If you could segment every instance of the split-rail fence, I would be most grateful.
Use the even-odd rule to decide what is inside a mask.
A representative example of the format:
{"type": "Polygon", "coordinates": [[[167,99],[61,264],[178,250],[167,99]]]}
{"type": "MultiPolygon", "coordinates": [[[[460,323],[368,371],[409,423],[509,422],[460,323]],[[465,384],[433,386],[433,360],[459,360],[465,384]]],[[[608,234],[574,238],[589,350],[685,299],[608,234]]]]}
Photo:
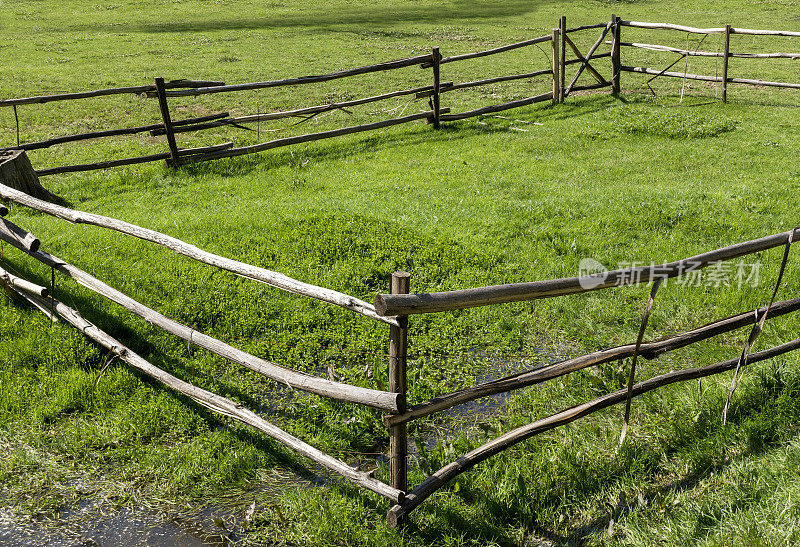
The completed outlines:
{"type": "MultiPolygon", "coordinates": [[[[391,277],[389,294],[379,294],[372,303],[256,266],[214,254],[170,236],[117,219],[67,208],[0,183],[0,198],[72,223],[88,224],[154,243],[181,255],[291,293],[333,304],[388,326],[388,391],[355,386],[306,374],[257,357],[182,324],[133,299],[81,269],[41,249],[40,239],[5,218],[10,209],[0,204],[0,240],[111,301],[175,336],[278,382],[309,393],[381,410],[389,435],[389,482],[384,482],[308,444],[233,401],[197,387],[157,367],[97,327],[75,309],[55,299],[51,291],[0,267],[0,285],[19,295],[54,320],[60,317],[129,365],[213,411],[246,423],[327,469],[391,501],[388,522],[394,527],[404,522],[411,511],[458,474],[517,443],[613,405],[625,403],[626,425],[632,398],[669,384],[735,370],[729,400],[741,370],[748,365],[800,349],[800,337],[756,354],[749,352],[767,320],[800,310],[800,298],[775,302],[793,241],[800,237],[800,228],[733,245],[658,266],[636,267],[577,277],[419,294],[411,293],[410,274],[398,271],[391,277]],[[572,295],[614,286],[651,283],[637,341],[440,395],[431,401],[409,405],[407,378],[408,323],[413,315],[572,295]],[[463,403],[549,381],[586,367],[631,358],[627,387],[507,432],[442,467],[412,489],[407,483],[407,423],[463,403]],[[783,260],[771,300],[762,307],[724,318],[659,341],[643,341],[649,313],[663,281],[722,262],[784,246],[783,260]],[[636,383],[636,358],[651,358],[749,325],[752,329],[739,358],[695,368],[674,371],[636,383]]],[[[149,131],[167,135],[170,150],[154,159],[169,159],[173,165],[242,154],[422,119],[434,125],[544,101],[560,102],[575,91],[609,87],[619,92],[621,72],[651,73],[652,69],[621,64],[621,47],[641,48],[646,44],[621,42],[623,27],[723,34],[727,45],[731,34],[800,36],[796,33],[730,28],[706,29],[625,21],[613,16],[608,23],[568,29],[564,17],[551,35],[479,52],[443,58],[435,47],[432,54],[320,76],[246,84],[226,85],[221,82],[165,82],[158,78],[154,85],[0,101],[2,107],[123,93],[144,93],[158,98],[163,118],[161,124],[69,136],[18,146],[24,151],[76,140],[149,131]],[[297,85],[411,66],[433,68],[433,85],[363,99],[259,116],[260,120],[303,115],[410,93],[429,98],[431,110],[400,118],[236,148],[228,144],[204,149],[178,149],[174,136],[177,132],[227,124],[248,123],[256,118],[231,118],[225,114],[172,122],[167,105],[167,98],[287,85],[297,85]],[[552,66],[545,71],[453,84],[440,82],[440,65],[494,54],[548,41],[552,44],[552,66]],[[502,81],[530,78],[539,75],[551,75],[553,90],[528,98],[454,114],[439,105],[442,93],[502,81]],[[583,56],[568,34],[598,28],[601,34],[583,56]],[[608,80],[589,61],[610,56],[614,69],[608,80]],[[578,87],[577,81],[586,71],[598,82],[578,87]],[[567,84],[565,66],[580,65],[567,84]],[[610,34],[611,51],[597,53],[610,34]],[[576,57],[567,61],[568,48],[576,57]]],[[[62,167],[39,171],[40,175],[151,161],[153,155],[91,165],[62,167]]],[[[795,84],[746,80],[728,77],[727,70],[721,82],[799,87],[795,84]]],[[[685,57],[700,52],[664,50],[685,57]]],[[[723,59],[747,55],[731,53],[726,46],[723,59]]],[[[671,76],[664,69],[658,76],[671,76]]]]}
{"type": "MultiPolygon", "coordinates": [[[[615,404],[626,402],[626,425],[632,398],[669,384],[741,369],[750,364],[800,349],[800,338],[758,353],[749,353],[766,320],[800,311],[800,298],[775,302],[793,241],[800,236],[800,228],[737,244],[658,266],[636,267],[578,277],[483,287],[437,293],[410,294],[410,273],[397,272],[391,276],[390,293],[377,295],[374,304],[327,288],[316,286],[260,267],[225,258],[159,232],[112,218],[55,205],[0,183],[0,198],[72,223],[89,224],[148,241],[195,260],[298,295],[326,302],[388,325],[388,391],[384,391],[345,384],[296,371],[248,353],[169,318],[112,287],[83,270],[41,249],[41,241],[23,228],[0,216],[0,240],[69,278],[171,334],[248,369],[296,389],[381,410],[390,437],[388,484],[302,441],[239,404],[188,383],[155,366],[93,324],[78,311],[55,299],[52,291],[0,268],[0,285],[17,294],[54,320],[59,317],[136,369],[218,413],[246,423],[315,462],[362,487],[387,498],[393,503],[387,519],[391,527],[403,523],[409,512],[454,477],[482,461],[519,442],[615,404]],[[652,283],[637,342],[588,354],[455,391],[418,404],[408,405],[407,364],[408,322],[413,315],[564,296],[619,286],[652,283]],[[407,423],[473,400],[545,382],[585,368],[631,357],[629,386],[508,432],[458,458],[409,490],[407,482],[407,423]],[[727,317],[662,340],[642,342],[649,312],[662,281],[726,261],[778,247],[785,249],[772,298],[765,306],[727,317]],[[740,358],[695,368],[678,370],[634,384],[637,357],[650,358],[747,326],[753,326],[740,358]]],[[[9,208],[2,206],[0,215],[7,215],[9,208]]]]}
{"type": "Polygon", "coordinates": [[[721,100],[726,103],[728,84],[739,84],[800,89],[800,83],[734,77],[729,74],[729,59],[800,59],[800,53],[751,53],[730,51],[731,35],[761,37],[800,37],[800,32],[735,28],[730,25],[713,28],[699,28],[681,25],[626,21],[612,14],[611,21],[568,28],[566,17],[561,17],[556,28],[545,35],[489,49],[443,57],[438,46],[431,48],[431,53],[324,74],[257,82],[229,84],[220,81],[170,80],[156,78],[153,84],[18,98],[0,99],[0,107],[12,107],[16,129],[16,143],[8,145],[4,149],[39,150],[66,143],[101,138],[147,133],[166,136],[167,150],[137,157],[122,157],[99,162],[41,168],[37,170],[38,176],[93,170],[163,160],[172,166],[255,153],[286,146],[386,128],[421,120],[438,128],[443,123],[491,114],[543,102],[561,103],[572,93],[609,88],[615,94],[621,92],[621,73],[642,74],[650,77],[648,81],[661,77],[714,82],[721,85],[721,100]],[[431,69],[431,84],[391,91],[372,96],[281,111],[235,116],[222,112],[186,119],[174,119],[169,106],[170,99],[321,83],[373,73],[412,68],[431,69]],[[33,142],[20,142],[19,107],[61,101],[103,97],[119,94],[134,94],[157,99],[162,121],[142,126],[110,129],[55,137],[33,142]],[[427,110],[388,119],[323,131],[290,136],[238,147],[231,141],[210,146],[179,148],[176,135],[222,127],[241,128],[252,124],[288,118],[311,119],[319,114],[406,96],[429,100],[427,110]],[[444,65],[520,50],[549,43],[548,64],[540,69],[523,73],[495,76],[462,82],[442,81],[444,65]],[[445,94],[467,89],[520,80],[530,82],[537,78],[553,81],[546,91],[523,98],[460,112],[452,112],[441,104],[445,94]],[[644,30],[669,30],[702,36],[721,35],[724,46],[717,52],[622,40],[624,28],[644,30]],[[648,50],[677,56],[676,60],[663,69],[623,62],[622,50],[648,50]],[[706,75],[670,70],[679,61],[690,57],[714,57],[722,60],[722,75],[706,75]],[[574,33],[599,32],[599,36],[584,53],[576,44],[574,33]],[[609,78],[603,75],[604,67],[599,68],[598,61],[608,58],[611,62],[609,78]],[[583,74],[590,74],[595,82],[578,85],[583,74]],[[574,64],[578,67],[568,80],[567,73],[574,64]]]}

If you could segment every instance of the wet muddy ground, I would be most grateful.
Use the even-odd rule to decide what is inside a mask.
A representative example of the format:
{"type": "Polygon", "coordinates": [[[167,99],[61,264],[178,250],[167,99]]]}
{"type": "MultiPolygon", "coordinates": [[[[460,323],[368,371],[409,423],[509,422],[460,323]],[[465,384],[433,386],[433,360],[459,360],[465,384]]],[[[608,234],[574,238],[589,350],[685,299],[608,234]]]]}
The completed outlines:
{"type": "MultiPolygon", "coordinates": [[[[104,547],[153,546],[173,546],[186,547],[234,545],[241,536],[247,517],[247,504],[239,504],[234,508],[217,505],[211,505],[192,511],[163,512],[141,507],[118,507],[105,500],[86,499],[74,506],[64,508],[53,514],[23,519],[8,508],[0,508],[0,546],[32,546],[63,547],[99,545],[104,547]]],[[[451,436],[477,428],[481,422],[502,413],[510,394],[498,394],[452,408],[443,413],[435,426],[422,428],[421,433],[409,441],[410,466],[416,466],[419,450],[417,443],[422,442],[427,451],[434,448],[444,432],[451,436]]],[[[506,360],[492,359],[484,374],[475,380],[477,384],[521,371],[539,367],[564,358],[561,352],[540,351],[523,359],[506,360]]],[[[320,487],[325,485],[324,474],[301,476],[290,470],[274,470],[274,481],[256,488],[252,493],[253,500],[268,491],[278,492],[282,489],[320,487]]]]}

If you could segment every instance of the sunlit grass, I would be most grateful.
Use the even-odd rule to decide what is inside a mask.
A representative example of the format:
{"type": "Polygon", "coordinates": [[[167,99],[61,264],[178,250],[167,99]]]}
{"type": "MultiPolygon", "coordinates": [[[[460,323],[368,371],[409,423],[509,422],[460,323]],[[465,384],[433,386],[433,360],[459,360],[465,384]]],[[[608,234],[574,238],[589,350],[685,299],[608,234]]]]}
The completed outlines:
{"type": "MultiPolygon", "coordinates": [[[[72,206],[153,228],[220,254],[369,300],[388,289],[389,274],[401,268],[412,273],[413,291],[434,291],[576,275],[580,258],[592,257],[607,265],[672,260],[797,226],[795,204],[800,179],[798,98],[791,92],[730,87],[730,104],[720,105],[715,86],[690,86],[680,102],[680,81],[654,82],[655,98],[639,78],[623,75],[624,96],[577,96],[556,107],[542,105],[442,127],[416,124],[172,170],[156,164],[42,179],[72,206]]],[[[729,376],[672,386],[635,402],[630,442],[619,450],[620,411],[614,408],[522,444],[463,475],[416,510],[406,531],[389,531],[382,521],[389,504],[327,476],[325,486],[260,491],[275,469],[306,475],[319,471],[266,438],[208,412],[108,359],[106,354],[63,323],[52,325],[36,311],[3,297],[0,301],[0,445],[0,490],[20,519],[49,513],[85,498],[110,500],[112,504],[183,508],[216,501],[257,509],[239,535],[244,543],[461,545],[562,543],[787,544],[798,542],[798,358],[791,355],[747,369],[724,429],[719,421],[729,376]]],[[[13,77],[0,80],[2,97],[150,82],[156,75],[241,82],[316,73],[417,54],[439,44],[444,54],[464,52],[549,32],[563,13],[575,24],[607,20],[612,10],[626,18],[692,24],[797,29],[784,15],[791,1],[747,8],[719,0],[695,5],[644,2],[536,3],[318,3],[254,5],[237,2],[70,3],[68,10],[49,2],[14,2],[0,32],[13,77]]],[[[41,238],[43,247],[170,317],[282,365],[380,389],[385,388],[387,329],[348,312],[291,295],[192,262],[149,244],[87,226],[73,226],[13,205],[10,218],[41,238]]],[[[641,287],[411,318],[409,377],[412,401],[418,402],[495,374],[633,340],[648,291],[641,287]]],[[[63,278],[57,278],[55,294],[161,368],[253,408],[308,442],[350,462],[373,466],[389,440],[377,413],[294,393],[173,338],[63,278]]],[[[620,387],[625,369],[614,363],[513,395],[499,411],[461,427],[433,418],[411,427],[423,448],[412,460],[411,482],[503,431],[620,387]]],[[[759,285],[692,288],[669,282],[659,293],[646,337],[657,338],[767,303],[777,273],[780,249],[745,259],[761,263],[759,285]]],[[[224,110],[241,114],[314,104],[429,83],[430,73],[416,68],[322,85],[171,101],[178,118],[224,110]]],[[[158,120],[157,105],[149,99],[119,97],[20,107],[22,140],[158,120]]],[[[180,137],[185,147],[233,139],[242,144],[425,109],[427,104],[398,101],[312,120],[294,128],[266,124],[253,133],[224,130],[180,137]]],[[[165,141],[144,136],[76,144],[30,154],[37,167],[164,151],[165,141]]],[[[639,366],[639,378],[737,356],[747,333],[735,333],[639,366]]],[[[477,62],[444,65],[442,78],[455,81],[542,67],[543,53],[533,49],[477,62]]],[[[459,109],[525,96],[548,88],[547,79],[443,95],[443,105],[459,109]]],[[[3,245],[2,265],[49,286],[51,272],[3,245]]],[[[786,317],[768,323],[757,350],[797,337],[797,319],[786,317]]],[[[796,78],[791,60],[734,67],[776,80],[796,78]]],[[[792,255],[779,298],[792,298],[798,289],[798,261],[792,255]]],[[[628,39],[685,46],[685,36],[629,33],[628,39]]],[[[14,141],[13,114],[0,111],[3,146],[14,141]]],[[[793,40],[770,44],[738,41],[738,48],[791,50],[793,40]]],[[[665,67],[664,58],[648,52],[639,62],[665,67]]],[[[714,64],[690,66],[713,74],[714,64]]]]}

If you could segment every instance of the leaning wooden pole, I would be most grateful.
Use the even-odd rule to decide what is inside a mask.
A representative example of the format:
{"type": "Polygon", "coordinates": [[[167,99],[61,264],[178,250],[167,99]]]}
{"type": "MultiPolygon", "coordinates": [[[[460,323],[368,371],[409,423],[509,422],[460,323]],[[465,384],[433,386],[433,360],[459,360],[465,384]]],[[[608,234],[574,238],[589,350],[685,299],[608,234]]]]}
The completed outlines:
{"type": "MultiPolygon", "coordinates": [[[[572,60],[566,64],[583,63],[587,61],[575,44],[568,36],[565,41],[577,58],[572,60]]],[[[599,83],[611,85],[591,64],[587,62],[586,69],[595,79],[599,83]]],[[[596,54],[592,55],[592,60],[611,56],[611,52],[600,54],[596,54]]],[[[576,86],[572,88],[574,90],[580,86],[576,86]]]]}
{"type": "MultiPolygon", "coordinates": [[[[408,316],[398,317],[399,326],[391,326],[389,340],[389,366],[388,375],[389,391],[400,395],[399,400],[401,406],[400,413],[405,412],[405,403],[407,387],[407,348],[408,316]]],[[[407,426],[405,422],[389,427],[390,445],[390,479],[391,486],[404,492],[407,488],[407,426]]],[[[391,275],[391,293],[396,294],[409,294],[411,274],[399,270],[391,275]]]]}
{"type": "Polygon", "coordinates": [[[727,94],[728,72],[730,53],[730,42],[731,26],[726,24],[723,40],[724,40],[723,47],[723,56],[722,79],[722,102],[727,103],[727,94]]]}
{"type": "MultiPolygon", "coordinates": [[[[254,356],[171,319],[131,298],[80,269],[58,258],[43,251],[32,251],[26,248],[20,237],[11,237],[0,229],[0,241],[4,241],[33,257],[47,266],[66,275],[75,281],[144,319],[148,322],[188,342],[290,387],[338,400],[361,404],[389,412],[399,412],[401,408],[405,409],[405,401],[397,394],[335,382],[293,370],[254,356]]],[[[16,231],[21,234],[27,233],[13,224],[16,231]]]]}
{"type": "Polygon", "coordinates": [[[170,152],[170,158],[171,162],[167,161],[171,166],[176,167],[180,165],[180,158],[179,154],[167,101],[164,79],[161,77],[156,77],[155,82],[158,98],[159,106],[165,130],[170,152]]]}
{"type": "Polygon", "coordinates": [[[578,69],[572,80],[565,90],[565,97],[569,95],[583,71],[587,66],[598,48],[603,42],[607,34],[611,28],[611,22],[609,22],[602,31],[601,35],[586,54],[585,59],[578,69]]]}
{"type": "Polygon", "coordinates": [[[176,391],[191,398],[199,404],[215,412],[232,418],[251,426],[291,449],[360,486],[379,494],[397,503],[402,503],[404,496],[402,492],[373,478],[367,472],[362,472],[306,443],[274,425],[241,405],[221,396],[197,387],[174,376],[155,366],[84,318],[79,312],[54,299],[45,300],[28,293],[27,296],[37,302],[40,306],[50,309],[88,337],[136,369],[176,391]]]}

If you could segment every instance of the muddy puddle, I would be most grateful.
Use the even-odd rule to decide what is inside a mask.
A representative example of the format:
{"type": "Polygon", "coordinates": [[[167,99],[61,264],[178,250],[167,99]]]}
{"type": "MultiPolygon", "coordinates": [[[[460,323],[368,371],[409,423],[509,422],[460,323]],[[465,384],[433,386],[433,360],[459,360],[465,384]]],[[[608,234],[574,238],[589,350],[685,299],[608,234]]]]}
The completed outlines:
{"type": "Polygon", "coordinates": [[[324,485],[322,476],[301,476],[287,469],[273,469],[268,481],[247,493],[246,499],[240,500],[234,506],[210,505],[194,511],[157,511],[143,507],[117,507],[104,500],[90,499],[83,500],[76,505],[34,518],[22,518],[5,508],[0,508],[0,546],[30,546],[57,547],[90,546],[116,547],[159,546],[193,547],[224,546],[234,544],[240,539],[257,499],[276,494],[286,488],[308,488],[324,485]]]}
{"type": "Polygon", "coordinates": [[[231,531],[223,520],[226,515],[217,516],[213,508],[207,508],[194,515],[177,517],[136,507],[118,509],[98,506],[90,501],[84,501],[76,508],[60,511],[52,515],[22,522],[8,517],[0,521],[0,545],[29,546],[90,546],[94,545],[109,546],[177,546],[186,547],[227,545],[236,533],[235,525],[231,531]],[[215,520],[222,526],[217,526],[215,520]]]}
{"type": "MultiPolygon", "coordinates": [[[[0,507],[0,546],[39,546],[52,547],[93,546],[176,546],[180,547],[219,546],[235,544],[242,536],[248,517],[248,503],[267,495],[276,494],[287,488],[309,488],[322,486],[326,483],[323,472],[310,476],[301,476],[288,469],[273,469],[270,481],[245,494],[248,501],[240,500],[234,508],[212,504],[192,512],[162,512],[142,507],[118,507],[105,500],[88,499],[50,514],[33,518],[16,516],[12,509],[0,507]]],[[[409,465],[413,467],[419,464],[419,447],[430,451],[441,441],[458,435],[463,431],[475,431],[483,422],[503,413],[507,401],[513,394],[505,393],[492,396],[457,406],[442,413],[434,426],[420,428],[409,440],[409,465]]],[[[487,365],[475,383],[482,383],[515,373],[540,367],[564,358],[563,351],[538,351],[524,358],[505,359],[487,358],[487,365]]],[[[386,464],[386,457],[379,457],[366,461],[352,463],[367,469],[381,463],[386,464]]]]}

